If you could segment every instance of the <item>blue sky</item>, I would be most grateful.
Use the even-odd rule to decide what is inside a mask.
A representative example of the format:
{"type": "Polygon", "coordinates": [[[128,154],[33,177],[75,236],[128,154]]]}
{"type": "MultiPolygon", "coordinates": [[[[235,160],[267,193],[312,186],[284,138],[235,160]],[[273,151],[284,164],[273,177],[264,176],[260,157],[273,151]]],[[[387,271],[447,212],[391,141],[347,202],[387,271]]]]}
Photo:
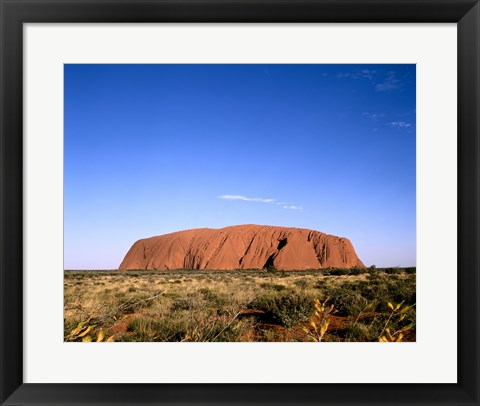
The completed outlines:
{"type": "Polygon", "coordinates": [[[116,269],[133,242],[138,239],[185,229],[204,227],[216,228],[240,224],[259,224],[307,228],[349,238],[366,266],[412,266],[416,264],[416,65],[65,65],[65,164],[64,195],[65,269],[116,269]]]}

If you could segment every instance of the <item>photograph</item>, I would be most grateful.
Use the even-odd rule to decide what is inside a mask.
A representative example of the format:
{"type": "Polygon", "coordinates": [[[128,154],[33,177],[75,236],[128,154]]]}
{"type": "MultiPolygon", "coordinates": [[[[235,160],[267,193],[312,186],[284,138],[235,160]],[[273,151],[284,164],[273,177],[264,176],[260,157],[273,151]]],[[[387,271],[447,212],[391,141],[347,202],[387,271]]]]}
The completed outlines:
{"type": "Polygon", "coordinates": [[[180,3],[166,0],[1,1],[0,128],[1,180],[0,305],[0,406],[53,404],[64,405],[311,405],[480,406],[479,375],[480,154],[480,79],[480,0],[373,0],[312,1],[272,0],[189,0],[180,3]]]}
{"type": "Polygon", "coordinates": [[[416,216],[416,64],[64,64],[64,78],[64,305],[63,314],[64,342],[290,342],[329,343],[368,342],[385,343],[416,342],[416,263],[417,259],[416,216]]]}

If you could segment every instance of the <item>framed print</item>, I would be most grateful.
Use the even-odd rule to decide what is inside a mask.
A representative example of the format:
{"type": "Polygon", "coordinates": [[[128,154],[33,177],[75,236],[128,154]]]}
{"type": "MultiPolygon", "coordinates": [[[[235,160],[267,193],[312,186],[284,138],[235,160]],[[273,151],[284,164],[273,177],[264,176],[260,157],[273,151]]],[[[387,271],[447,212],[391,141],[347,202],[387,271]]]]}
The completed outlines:
{"type": "Polygon", "coordinates": [[[53,2],[1,0],[1,58],[1,186],[1,404],[207,404],[419,404],[478,405],[478,276],[479,6],[477,1],[415,2],[260,2],[72,1],[53,2]]]}

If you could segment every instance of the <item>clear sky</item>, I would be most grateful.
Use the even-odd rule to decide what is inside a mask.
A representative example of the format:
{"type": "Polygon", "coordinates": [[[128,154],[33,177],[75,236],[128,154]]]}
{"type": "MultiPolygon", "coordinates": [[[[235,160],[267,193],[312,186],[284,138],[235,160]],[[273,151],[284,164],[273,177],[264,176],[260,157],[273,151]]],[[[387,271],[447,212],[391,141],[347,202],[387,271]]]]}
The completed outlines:
{"type": "Polygon", "coordinates": [[[351,239],[359,258],[368,266],[414,266],[416,262],[416,65],[65,65],[65,175],[64,185],[65,269],[116,269],[130,246],[138,239],[185,229],[204,227],[216,228],[241,224],[277,225],[312,229],[351,239]]]}

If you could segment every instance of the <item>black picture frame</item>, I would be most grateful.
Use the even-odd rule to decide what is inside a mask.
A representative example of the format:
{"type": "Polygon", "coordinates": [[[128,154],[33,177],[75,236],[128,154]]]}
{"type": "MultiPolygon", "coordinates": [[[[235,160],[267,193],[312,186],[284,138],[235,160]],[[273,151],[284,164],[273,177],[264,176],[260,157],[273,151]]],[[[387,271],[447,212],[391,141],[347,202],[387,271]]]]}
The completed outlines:
{"type": "MultiPolygon", "coordinates": [[[[184,0],[56,0],[0,0],[1,28],[0,55],[1,59],[0,162],[0,296],[1,300],[0,327],[0,401],[2,405],[68,405],[72,404],[99,405],[109,404],[130,405],[156,404],[169,405],[197,404],[274,405],[316,404],[335,405],[479,405],[479,217],[480,199],[479,178],[480,170],[479,149],[480,111],[479,106],[480,52],[480,6],[478,0],[184,0]],[[63,384],[23,384],[23,132],[23,23],[61,23],[100,22],[104,23],[183,22],[259,22],[268,23],[289,22],[304,23],[317,22],[420,23],[456,22],[458,33],[458,351],[458,384],[63,384]]],[[[443,334],[453,334],[447,330],[443,334]]]]}

